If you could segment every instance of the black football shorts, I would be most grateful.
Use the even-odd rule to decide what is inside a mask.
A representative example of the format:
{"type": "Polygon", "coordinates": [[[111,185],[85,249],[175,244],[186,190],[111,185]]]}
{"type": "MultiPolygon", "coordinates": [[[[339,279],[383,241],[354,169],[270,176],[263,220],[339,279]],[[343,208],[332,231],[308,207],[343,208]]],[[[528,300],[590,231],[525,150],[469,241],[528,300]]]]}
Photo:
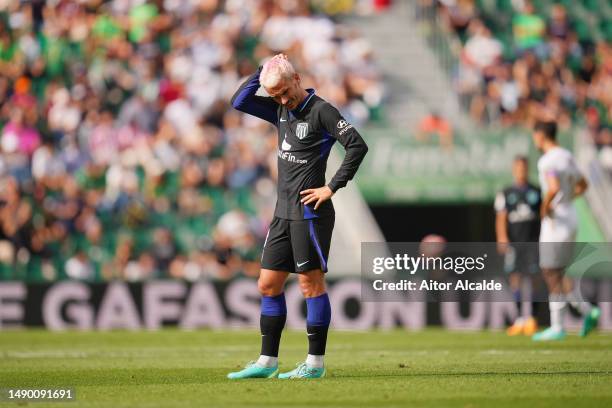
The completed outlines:
{"type": "Polygon", "coordinates": [[[504,257],[504,269],[506,273],[512,273],[535,274],[539,273],[540,269],[538,265],[539,261],[538,244],[531,242],[522,242],[520,243],[511,243],[504,257]]]}
{"type": "Polygon", "coordinates": [[[261,260],[261,268],[266,269],[298,273],[318,269],[327,272],[327,264],[335,218],[333,215],[328,217],[300,220],[290,220],[274,217],[270,225],[263,249],[261,260]]]}

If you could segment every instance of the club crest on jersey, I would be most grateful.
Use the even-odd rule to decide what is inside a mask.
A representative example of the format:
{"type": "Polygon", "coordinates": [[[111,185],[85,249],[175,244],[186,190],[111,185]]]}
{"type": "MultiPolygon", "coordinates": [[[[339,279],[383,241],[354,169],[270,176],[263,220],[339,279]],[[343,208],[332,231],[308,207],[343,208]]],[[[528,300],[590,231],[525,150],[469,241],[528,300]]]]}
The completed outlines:
{"type": "Polygon", "coordinates": [[[308,134],[308,123],[303,123],[298,123],[296,127],[296,137],[301,140],[308,134]]]}

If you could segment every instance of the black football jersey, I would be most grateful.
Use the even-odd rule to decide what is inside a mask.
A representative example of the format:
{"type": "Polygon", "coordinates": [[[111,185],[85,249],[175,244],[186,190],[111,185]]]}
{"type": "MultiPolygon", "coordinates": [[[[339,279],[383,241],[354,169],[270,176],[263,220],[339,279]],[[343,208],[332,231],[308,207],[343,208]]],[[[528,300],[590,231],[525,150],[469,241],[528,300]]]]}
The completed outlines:
{"type": "Polygon", "coordinates": [[[540,224],[540,219],[539,214],[541,202],[541,194],[539,189],[531,184],[523,186],[511,186],[505,189],[497,195],[495,202],[495,207],[496,211],[506,211],[507,215],[507,227],[508,237],[511,242],[533,242],[539,240],[540,224]]]}
{"type": "Polygon", "coordinates": [[[297,220],[328,216],[334,214],[334,208],[331,200],[324,201],[315,212],[313,203],[307,206],[301,203],[300,192],[306,189],[323,187],[326,183],[325,176],[327,161],[333,144],[338,140],[346,150],[346,155],[339,169],[327,185],[335,192],[353,178],[367,151],[367,145],[354,127],[344,119],[337,109],[323,99],[316,95],[314,89],[308,89],[308,95],[296,109],[290,110],[284,106],[276,103],[272,98],[254,95],[259,87],[259,70],[243,83],[232,99],[233,107],[246,113],[250,113],[274,124],[278,129],[277,159],[278,163],[278,195],[275,216],[291,220],[297,220]]]}

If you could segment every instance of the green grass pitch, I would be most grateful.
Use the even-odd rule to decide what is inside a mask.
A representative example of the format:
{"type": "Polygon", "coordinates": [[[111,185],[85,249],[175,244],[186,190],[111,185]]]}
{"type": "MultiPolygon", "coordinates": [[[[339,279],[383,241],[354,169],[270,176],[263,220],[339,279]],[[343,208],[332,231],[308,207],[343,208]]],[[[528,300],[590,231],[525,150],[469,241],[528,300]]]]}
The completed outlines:
{"type": "MultiPolygon", "coordinates": [[[[12,331],[0,333],[0,388],[16,387],[27,388],[73,387],[76,391],[76,402],[28,403],[36,407],[228,407],[446,407],[612,407],[612,334],[595,334],[583,340],[574,335],[559,343],[533,344],[529,338],[510,338],[501,333],[482,332],[462,333],[431,329],[420,332],[330,332],[327,356],[328,377],[321,380],[226,380],[225,375],[257,356],[259,351],[259,334],[255,331],[197,331],[189,332],[168,329],[157,332],[80,332],[12,331]]],[[[281,348],[281,372],[290,369],[306,355],[306,333],[289,331],[284,333],[281,348]]],[[[0,406],[19,406],[4,402],[0,406]]]]}

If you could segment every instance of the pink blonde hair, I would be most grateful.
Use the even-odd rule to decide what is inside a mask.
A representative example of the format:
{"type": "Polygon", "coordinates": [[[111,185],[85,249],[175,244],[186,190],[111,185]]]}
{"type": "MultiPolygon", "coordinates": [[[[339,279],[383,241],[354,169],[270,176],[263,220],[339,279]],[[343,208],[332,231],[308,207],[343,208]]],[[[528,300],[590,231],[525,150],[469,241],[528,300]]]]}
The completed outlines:
{"type": "Polygon", "coordinates": [[[295,70],[291,63],[283,56],[277,55],[266,62],[263,67],[259,78],[261,85],[267,88],[272,88],[278,85],[283,80],[292,78],[295,73],[295,70]]]}

